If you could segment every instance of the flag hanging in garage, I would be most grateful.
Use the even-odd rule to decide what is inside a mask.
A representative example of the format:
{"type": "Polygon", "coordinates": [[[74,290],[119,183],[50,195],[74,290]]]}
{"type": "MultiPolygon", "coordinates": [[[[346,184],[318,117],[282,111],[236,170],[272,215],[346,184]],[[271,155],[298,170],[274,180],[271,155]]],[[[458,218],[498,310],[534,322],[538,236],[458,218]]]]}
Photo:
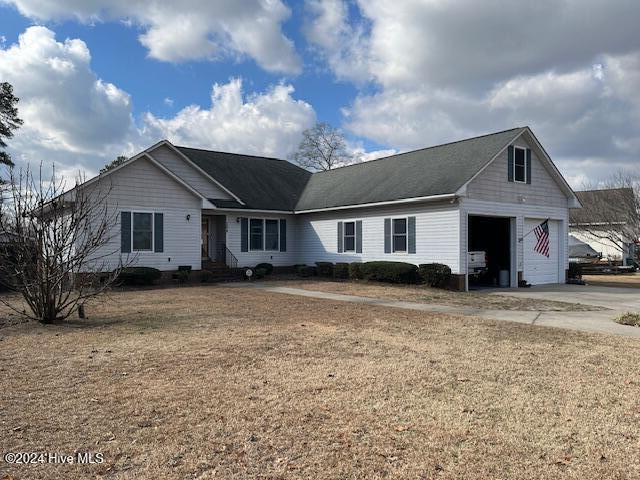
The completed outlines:
{"type": "Polygon", "coordinates": [[[535,228],[534,232],[537,239],[537,242],[534,248],[536,252],[546,256],[548,259],[549,255],[549,230],[548,219],[547,219],[535,228]]]}

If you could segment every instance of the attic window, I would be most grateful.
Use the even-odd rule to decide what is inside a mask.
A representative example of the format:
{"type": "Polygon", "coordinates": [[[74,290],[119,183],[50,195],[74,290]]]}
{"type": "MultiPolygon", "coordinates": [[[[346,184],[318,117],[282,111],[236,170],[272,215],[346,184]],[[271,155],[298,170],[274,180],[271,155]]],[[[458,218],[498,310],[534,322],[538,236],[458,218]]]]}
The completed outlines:
{"type": "Polygon", "coordinates": [[[526,164],[526,149],[517,147],[515,147],[514,152],[514,181],[516,182],[527,183],[526,172],[527,171],[526,164]]]}

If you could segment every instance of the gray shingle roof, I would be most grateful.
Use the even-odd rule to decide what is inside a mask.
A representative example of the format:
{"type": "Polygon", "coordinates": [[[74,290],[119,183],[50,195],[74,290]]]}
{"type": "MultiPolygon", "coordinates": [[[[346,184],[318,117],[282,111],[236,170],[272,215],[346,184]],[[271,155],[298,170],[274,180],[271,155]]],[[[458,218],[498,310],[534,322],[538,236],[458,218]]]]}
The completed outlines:
{"type": "Polygon", "coordinates": [[[634,192],[632,188],[614,188],[612,189],[605,189],[577,191],[575,193],[583,208],[578,209],[570,209],[570,224],[602,223],[619,222],[629,221],[628,209],[632,208],[635,204],[634,192]]]}
{"type": "MultiPolygon", "coordinates": [[[[240,198],[246,204],[244,208],[289,211],[293,210],[311,173],[285,160],[196,149],[184,147],[176,147],[203,170],[240,198]]],[[[213,200],[216,205],[221,200],[213,200]]]]}
{"type": "Polygon", "coordinates": [[[267,158],[208,151],[182,147],[176,147],[201,168],[240,198],[246,204],[246,208],[272,210],[307,210],[381,202],[454,193],[468,181],[517,135],[527,127],[518,128],[405,153],[313,174],[286,161],[267,158]]]}

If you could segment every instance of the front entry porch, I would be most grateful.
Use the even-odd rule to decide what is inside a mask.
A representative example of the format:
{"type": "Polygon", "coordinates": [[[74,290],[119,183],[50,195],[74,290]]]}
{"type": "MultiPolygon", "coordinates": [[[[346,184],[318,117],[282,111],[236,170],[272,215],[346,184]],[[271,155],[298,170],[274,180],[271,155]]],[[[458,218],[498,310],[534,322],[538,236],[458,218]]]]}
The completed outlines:
{"type": "Polygon", "coordinates": [[[217,264],[231,268],[237,268],[237,260],[229,250],[226,244],[226,239],[227,227],[226,223],[227,219],[226,215],[212,214],[207,214],[203,213],[201,223],[202,223],[201,234],[201,246],[203,269],[205,265],[217,264]]]}

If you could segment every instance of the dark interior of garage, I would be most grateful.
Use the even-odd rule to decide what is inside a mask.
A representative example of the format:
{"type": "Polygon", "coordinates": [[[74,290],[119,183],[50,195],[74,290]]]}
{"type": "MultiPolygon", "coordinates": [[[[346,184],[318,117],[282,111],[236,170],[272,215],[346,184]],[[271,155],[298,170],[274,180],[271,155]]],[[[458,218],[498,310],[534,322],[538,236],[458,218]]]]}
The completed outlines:
{"type": "Polygon", "coordinates": [[[500,283],[500,270],[510,271],[511,263],[510,253],[511,245],[511,236],[510,232],[511,226],[510,218],[501,217],[469,216],[469,251],[486,251],[486,271],[477,275],[469,275],[469,287],[497,287],[500,283]]]}

